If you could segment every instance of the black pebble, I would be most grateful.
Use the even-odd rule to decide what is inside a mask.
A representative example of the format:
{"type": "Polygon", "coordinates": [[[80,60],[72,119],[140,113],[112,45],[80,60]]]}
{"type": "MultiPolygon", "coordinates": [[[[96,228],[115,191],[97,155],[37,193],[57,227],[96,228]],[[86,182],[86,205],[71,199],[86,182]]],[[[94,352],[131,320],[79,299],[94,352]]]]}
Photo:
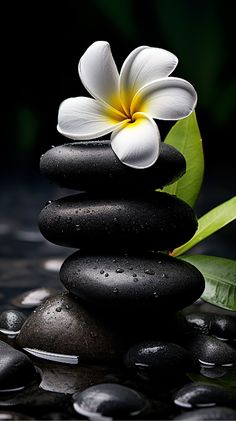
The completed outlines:
{"type": "Polygon", "coordinates": [[[204,383],[197,382],[195,383],[187,384],[175,393],[173,397],[174,403],[178,406],[185,408],[197,408],[204,406],[209,406],[209,407],[217,405],[235,406],[236,400],[236,392],[225,388],[221,386],[204,383]]]}
{"type": "MultiPolygon", "coordinates": [[[[74,362],[78,356],[78,362],[86,362],[105,361],[113,359],[121,353],[122,345],[122,339],[116,332],[112,331],[106,322],[96,313],[91,309],[87,309],[84,303],[67,293],[62,293],[49,298],[42,304],[29,316],[17,338],[17,342],[21,348],[33,350],[27,352],[42,351],[48,353],[61,354],[65,355],[65,363],[71,359],[66,356],[73,356],[74,362]]],[[[47,360],[48,356],[41,353],[41,358],[45,357],[47,360]]],[[[59,361],[56,357],[54,361],[59,361]]]]}
{"type": "Polygon", "coordinates": [[[198,313],[191,313],[186,316],[187,321],[190,329],[198,331],[202,333],[208,334],[216,337],[223,340],[236,340],[236,321],[235,317],[231,316],[224,315],[224,314],[220,315],[216,313],[206,313],[200,312],[198,313]]]}
{"type": "Polygon", "coordinates": [[[205,334],[197,333],[190,333],[185,335],[184,344],[185,346],[194,356],[197,359],[202,363],[210,366],[232,366],[236,365],[236,350],[227,344],[218,339],[205,334]]]}
{"type": "Polygon", "coordinates": [[[182,154],[173,147],[163,143],[161,143],[159,158],[152,167],[145,169],[134,169],[122,164],[113,151],[108,140],[100,141],[86,141],[62,145],[53,148],[46,152],[41,158],[40,164],[41,172],[61,186],[83,191],[128,191],[153,190],[164,186],[173,182],[185,173],[186,167],[186,163],[182,154]]]}
{"type": "Polygon", "coordinates": [[[2,341],[0,341],[0,391],[13,390],[25,387],[28,384],[36,377],[36,372],[33,365],[28,357],[23,353],[13,348],[9,345],[2,341]]]}
{"type": "Polygon", "coordinates": [[[143,249],[168,250],[176,247],[191,239],[197,228],[197,220],[192,208],[180,199],[165,193],[155,192],[137,196],[105,198],[84,193],[59,199],[48,204],[40,213],[39,224],[40,229],[45,238],[58,245],[89,250],[98,250],[143,249]]]}
{"type": "Polygon", "coordinates": [[[0,315],[0,332],[7,333],[11,333],[9,332],[15,333],[19,332],[22,326],[26,319],[27,318],[25,314],[16,310],[4,310],[0,315]]]}
{"type": "Polygon", "coordinates": [[[162,253],[149,253],[137,255],[120,254],[106,255],[85,255],[80,252],[76,252],[67,258],[63,264],[60,271],[60,278],[65,287],[74,294],[98,307],[114,309],[119,313],[125,311],[135,311],[136,317],[138,310],[142,311],[143,319],[146,313],[155,312],[173,312],[186,306],[193,302],[201,295],[204,290],[204,279],[200,272],[193,266],[181,260],[174,258],[162,253]]]}
{"type": "Polygon", "coordinates": [[[162,341],[147,341],[135,345],[129,349],[125,356],[125,364],[128,368],[137,373],[137,375],[143,379],[161,382],[165,381],[173,383],[181,377],[187,372],[193,370],[195,366],[192,356],[187,350],[176,344],[162,341]]]}
{"type": "Polygon", "coordinates": [[[143,395],[136,391],[123,385],[108,383],[100,384],[88,388],[81,392],[76,393],[73,397],[74,401],[74,410],[81,415],[88,417],[89,419],[93,418],[96,419],[102,416],[107,417],[111,417],[111,419],[126,419],[132,417],[134,418],[143,414],[145,419],[145,412],[149,405],[147,400],[143,395]]]}

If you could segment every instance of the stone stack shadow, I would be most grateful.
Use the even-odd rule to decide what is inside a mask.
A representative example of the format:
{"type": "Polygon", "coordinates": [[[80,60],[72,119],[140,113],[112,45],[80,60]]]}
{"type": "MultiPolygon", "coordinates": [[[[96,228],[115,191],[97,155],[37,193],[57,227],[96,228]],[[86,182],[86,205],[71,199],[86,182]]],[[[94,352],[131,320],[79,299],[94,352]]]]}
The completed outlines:
{"type": "Polygon", "coordinates": [[[41,171],[51,180],[63,187],[79,190],[78,194],[61,198],[47,204],[40,214],[39,227],[45,238],[55,244],[79,249],[66,259],[60,270],[60,279],[66,289],[63,293],[49,299],[36,310],[25,323],[18,338],[19,345],[30,352],[34,351],[53,354],[70,357],[86,363],[111,360],[119,357],[127,347],[141,340],[154,340],[169,334],[177,334],[180,321],[175,312],[191,304],[200,297],[204,289],[204,280],[200,272],[192,265],[168,255],[169,251],[189,240],[197,230],[197,220],[191,207],[176,197],[156,190],[173,182],[184,174],[186,164],[183,156],[171,146],[162,144],[160,156],[156,163],[148,169],[139,170],[130,168],[122,164],[113,152],[109,141],[100,141],[96,140],[69,144],[52,148],[41,157],[41,171]]]}

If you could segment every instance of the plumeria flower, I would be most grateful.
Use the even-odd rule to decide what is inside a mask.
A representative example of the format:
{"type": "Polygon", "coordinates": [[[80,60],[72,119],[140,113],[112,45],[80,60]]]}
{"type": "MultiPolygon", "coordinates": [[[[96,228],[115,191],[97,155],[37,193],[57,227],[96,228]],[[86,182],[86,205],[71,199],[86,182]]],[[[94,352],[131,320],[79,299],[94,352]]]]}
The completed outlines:
{"type": "Polygon", "coordinates": [[[139,47],[132,51],[124,62],[119,74],[111,52],[109,43],[104,41],[97,41],[90,46],[81,58],[79,64],[79,75],[83,84],[93,98],[81,97],[69,98],[60,104],[57,129],[60,133],[73,140],[84,140],[97,138],[111,132],[111,147],[122,163],[134,168],[146,168],[152,166],[156,161],[159,155],[160,135],[157,125],[153,119],[166,120],[177,120],[187,117],[193,110],[196,104],[197,98],[196,92],[191,84],[183,79],[169,76],[177,66],[178,60],[175,55],[163,49],[144,46],[139,47]]]}

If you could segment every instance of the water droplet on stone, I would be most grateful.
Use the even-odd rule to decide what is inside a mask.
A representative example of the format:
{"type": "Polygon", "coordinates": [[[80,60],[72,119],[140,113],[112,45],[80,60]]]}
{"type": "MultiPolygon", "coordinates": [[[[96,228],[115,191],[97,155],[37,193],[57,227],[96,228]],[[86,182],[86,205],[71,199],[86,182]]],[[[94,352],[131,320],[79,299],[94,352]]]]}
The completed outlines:
{"type": "Polygon", "coordinates": [[[80,226],[81,225],[77,224],[75,226],[76,231],[80,231],[80,226]]]}
{"type": "Polygon", "coordinates": [[[158,298],[158,296],[159,296],[157,292],[153,292],[153,294],[154,298],[158,298]]]}
{"type": "Polygon", "coordinates": [[[109,273],[105,273],[105,277],[108,277],[109,275],[109,273]]]}
{"type": "Polygon", "coordinates": [[[113,293],[118,293],[119,292],[118,288],[114,288],[113,291],[113,293]]]}
{"type": "Polygon", "coordinates": [[[50,200],[48,200],[45,205],[46,206],[52,203],[52,201],[50,200]]]}
{"type": "Polygon", "coordinates": [[[113,263],[117,263],[117,259],[113,259],[112,263],[113,261],[113,263]]]}
{"type": "Polygon", "coordinates": [[[164,272],[162,275],[162,278],[168,278],[168,277],[164,272]]]}
{"type": "Polygon", "coordinates": [[[129,267],[129,270],[133,270],[133,267],[129,267]]]}
{"type": "Polygon", "coordinates": [[[57,312],[61,312],[62,308],[61,307],[57,307],[56,310],[57,312]]]}
{"type": "Polygon", "coordinates": [[[51,148],[55,148],[55,145],[51,145],[51,148]]]}
{"type": "Polygon", "coordinates": [[[104,270],[100,270],[100,274],[104,274],[104,270]]]}
{"type": "Polygon", "coordinates": [[[75,214],[78,214],[78,210],[75,210],[75,214]]]}
{"type": "Polygon", "coordinates": [[[121,268],[117,268],[116,271],[116,273],[122,273],[125,271],[121,268]]]}
{"type": "Polygon", "coordinates": [[[137,277],[137,274],[135,273],[132,274],[133,277],[137,277]]]}

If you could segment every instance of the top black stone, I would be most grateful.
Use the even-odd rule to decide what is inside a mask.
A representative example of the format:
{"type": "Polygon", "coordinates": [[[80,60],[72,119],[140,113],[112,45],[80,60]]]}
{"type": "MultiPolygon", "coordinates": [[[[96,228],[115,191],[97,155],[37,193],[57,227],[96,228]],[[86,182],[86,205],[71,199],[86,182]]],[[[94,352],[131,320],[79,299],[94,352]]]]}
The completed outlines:
{"type": "Polygon", "coordinates": [[[172,183],[184,174],[186,170],[186,163],[183,155],[172,146],[162,143],[160,149],[160,154],[155,164],[149,168],[143,169],[135,169],[127,166],[122,163],[115,154],[112,149],[109,140],[92,140],[67,144],[55,147],[47,151],[41,158],[40,164],[41,172],[58,184],[63,187],[70,188],[82,191],[115,191],[128,191],[153,190],[172,183]]]}

